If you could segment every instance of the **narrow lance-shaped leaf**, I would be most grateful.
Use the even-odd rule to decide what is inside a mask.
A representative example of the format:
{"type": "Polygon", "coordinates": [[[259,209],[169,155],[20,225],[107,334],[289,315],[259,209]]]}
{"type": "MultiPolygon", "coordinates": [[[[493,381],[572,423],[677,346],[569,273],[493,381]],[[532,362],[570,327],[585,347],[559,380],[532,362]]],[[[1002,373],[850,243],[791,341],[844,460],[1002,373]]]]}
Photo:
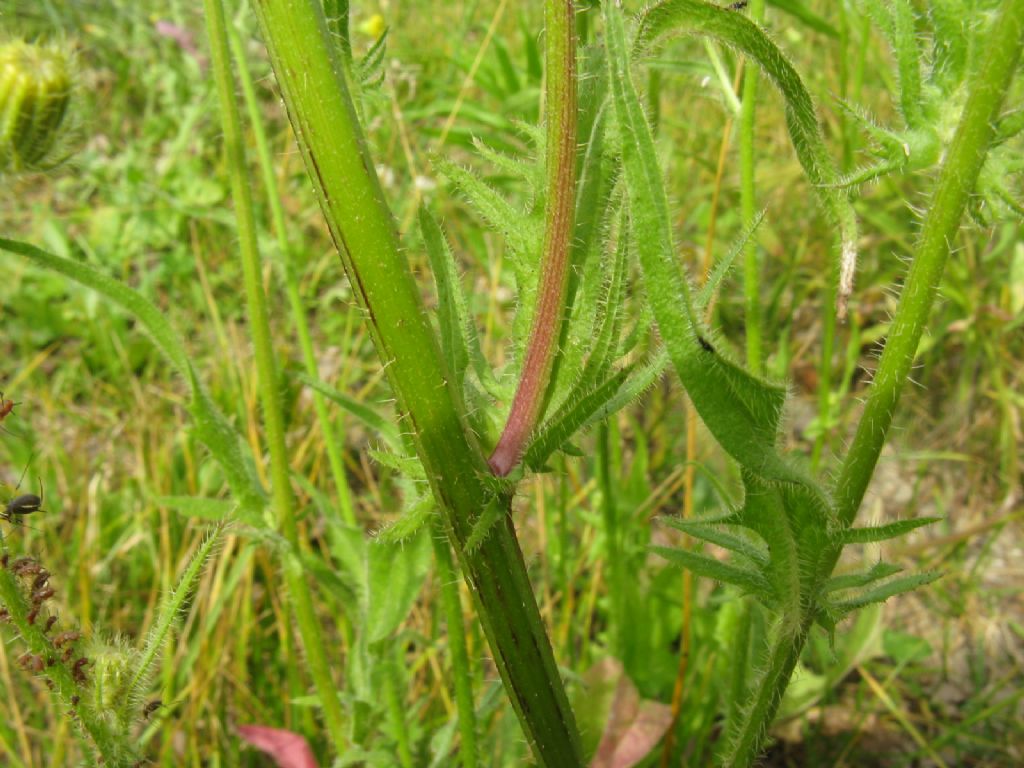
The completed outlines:
{"type": "Polygon", "coordinates": [[[431,495],[427,495],[416,499],[403,510],[399,519],[378,531],[375,535],[375,542],[387,544],[396,544],[410,539],[426,526],[430,520],[436,507],[436,503],[431,495]]]}
{"type": "Polygon", "coordinates": [[[421,206],[419,213],[419,224],[435,281],[438,299],[438,315],[441,334],[441,345],[456,386],[460,391],[469,359],[469,340],[467,336],[470,326],[465,301],[462,292],[456,263],[442,231],[425,206],[421,206]]]}
{"type": "Polygon", "coordinates": [[[896,565],[882,562],[877,562],[869,571],[840,575],[829,578],[825,583],[822,591],[826,593],[861,587],[881,579],[887,578],[901,571],[900,567],[896,565]]]}
{"type": "Polygon", "coordinates": [[[736,239],[725,256],[717,260],[711,272],[700,289],[696,299],[697,310],[700,315],[704,315],[706,311],[722,282],[732,267],[735,261],[742,252],[763,221],[766,212],[762,211],[756,215],[750,224],[736,239]]]}
{"type": "Polygon", "coordinates": [[[752,542],[739,536],[721,530],[714,525],[710,525],[701,521],[686,520],[672,517],[661,518],[661,522],[685,533],[690,536],[716,545],[731,551],[748,559],[755,563],[758,567],[763,568],[769,566],[769,559],[763,544],[759,546],[752,542]]]}
{"type": "Polygon", "coordinates": [[[784,388],[762,382],[721,357],[710,345],[695,313],[686,278],[679,272],[667,201],[653,139],[629,72],[622,17],[612,3],[604,4],[610,75],[616,118],[622,140],[623,161],[634,233],[648,297],[671,360],[696,409],[713,435],[731,456],[755,474],[772,480],[810,484],[803,474],[785,462],[775,450],[776,433],[785,395],[784,388]]]}
{"type": "Polygon", "coordinates": [[[622,324],[622,317],[625,311],[630,242],[627,212],[623,208],[618,229],[618,240],[607,270],[607,275],[598,298],[599,306],[593,336],[594,341],[579,381],[579,388],[584,389],[603,378],[615,362],[620,341],[619,337],[622,324]]]}
{"type": "Polygon", "coordinates": [[[553,452],[561,447],[600,410],[612,400],[630,373],[630,369],[626,368],[618,372],[588,392],[575,393],[571,395],[555,415],[544,424],[528,447],[524,457],[524,463],[531,468],[537,470],[541,468],[553,452]]]}
{"type": "Polygon", "coordinates": [[[840,539],[843,544],[866,543],[880,542],[896,538],[918,528],[940,521],[943,518],[935,517],[924,517],[915,519],[898,521],[893,523],[875,527],[850,528],[840,531],[840,539]]]}
{"type": "Polygon", "coordinates": [[[939,578],[941,574],[937,572],[926,572],[893,579],[853,599],[836,603],[829,608],[834,616],[844,616],[855,610],[871,604],[884,602],[890,598],[913,590],[917,588],[931,583],[939,578]]]}
{"type": "Polygon", "coordinates": [[[751,568],[745,568],[722,562],[706,555],[686,550],[660,546],[653,546],[649,549],[673,564],[687,569],[697,575],[733,585],[756,596],[765,603],[770,605],[775,602],[771,586],[764,576],[751,568]]]}

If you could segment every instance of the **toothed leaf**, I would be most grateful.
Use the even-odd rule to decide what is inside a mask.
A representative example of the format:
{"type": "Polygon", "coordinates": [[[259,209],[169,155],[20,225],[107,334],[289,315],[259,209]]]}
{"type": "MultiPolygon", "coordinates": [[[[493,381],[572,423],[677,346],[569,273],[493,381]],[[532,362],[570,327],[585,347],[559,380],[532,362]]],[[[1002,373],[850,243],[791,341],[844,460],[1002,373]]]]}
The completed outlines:
{"type": "Polygon", "coordinates": [[[481,140],[475,138],[474,146],[479,155],[491,165],[503,171],[513,178],[521,180],[526,183],[531,200],[536,200],[544,186],[544,163],[535,161],[532,157],[529,161],[496,150],[481,140]]]}
{"type": "Polygon", "coordinates": [[[517,273],[520,278],[531,268],[541,245],[542,234],[538,220],[528,216],[511,204],[499,193],[471,172],[455,164],[441,160],[437,162],[438,170],[457,186],[477,213],[489,224],[504,236],[511,252],[517,273]]]}

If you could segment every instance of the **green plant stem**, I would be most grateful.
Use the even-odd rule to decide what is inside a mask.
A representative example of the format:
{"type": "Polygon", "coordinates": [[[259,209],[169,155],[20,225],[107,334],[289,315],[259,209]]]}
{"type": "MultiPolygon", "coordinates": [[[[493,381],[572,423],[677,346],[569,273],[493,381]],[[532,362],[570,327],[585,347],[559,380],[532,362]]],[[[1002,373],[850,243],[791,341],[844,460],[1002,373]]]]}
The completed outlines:
{"type": "Polygon", "coordinates": [[[983,61],[971,80],[968,100],[938,180],[916,250],[865,408],[836,485],[835,497],[840,520],[845,525],[851,525],[859,508],[885,441],[902,390],[914,360],[968,197],[974,188],[994,132],[994,124],[1021,53],[1022,33],[1024,29],[1024,0],[1005,0],[990,33],[983,61]]]}
{"type": "Polygon", "coordinates": [[[753,764],[761,752],[768,731],[801,654],[812,624],[808,622],[793,629],[787,616],[780,619],[786,626],[778,626],[770,644],[767,657],[759,661],[762,665],[757,681],[757,695],[749,699],[745,706],[741,706],[742,726],[726,746],[726,754],[721,764],[727,768],[745,768],[753,764]]]}
{"type": "Polygon", "coordinates": [[[104,712],[97,712],[88,687],[77,682],[68,666],[43,630],[45,620],[40,617],[29,621],[29,614],[36,611],[31,608],[19,579],[5,565],[0,570],[0,604],[8,614],[6,620],[13,625],[28,649],[28,654],[43,660],[53,659],[53,663],[47,663],[41,673],[52,685],[51,689],[65,711],[74,712],[74,719],[91,741],[82,741],[83,750],[90,751],[93,745],[106,765],[123,768],[131,765],[139,758],[125,729],[115,727],[103,717],[104,712]]]}
{"type": "MultiPolygon", "coordinates": [[[[971,79],[968,98],[959,125],[938,180],[884,350],[861,420],[837,482],[834,496],[840,524],[849,527],[856,516],[891,425],[895,408],[911,367],[968,198],[974,188],[994,132],[994,124],[1021,54],[1021,45],[1024,34],[1024,0],[1006,0],[992,26],[983,61],[971,79]]],[[[750,765],[760,752],[766,734],[815,619],[813,606],[804,612],[799,628],[780,632],[774,638],[752,702],[737,729],[724,765],[739,768],[750,765]]],[[[818,580],[821,584],[829,577],[839,557],[842,547],[837,545],[823,557],[818,580]]]]}
{"type": "MultiPolygon", "coordinates": [[[[583,765],[579,737],[509,516],[505,515],[476,550],[467,553],[464,545],[478,517],[495,495],[486,481],[491,471],[467,424],[460,392],[455,390],[415,282],[399,244],[393,216],[385,200],[356,113],[318,2],[311,0],[256,0],[254,6],[298,141],[322,209],[358,301],[364,309],[371,336],[385,368],[402,420],[422,463],[475,602],[483,630],[513,706],[540,765],[560,768],[583,765]]],[[[509,510],[509,498],[501,498],[502,509],[509,510]]]]}
{"type": "MultiPolygon", "coordinates": [[[[759,69],[755,66],[747,66],[745,70],[739,126],[739,141],[741,184],[740,189],[742,227],[750,230],[757,215],[755,193],[755,139],[754,135],[759,69]]],[[[760,299],[760,286],[761,280],[757,238],[756,234],[750,237],[744,249],[744,289],[746,301],[745,325],[747,362],[748,369],[759,376],[763,367],[761,306],[760,299]]],[[[759,24],[764,20],[764,0],[751,0],[748,9],[750,18],[759,24]]]]}
{"type": "Polygon", "coordinates": [[[328,665],[326,651],[313,604],[312,595],[297,557],[299,541],[294,498],[291,490],[289,466],[277,374],[271,340],[266,297],[263,292],[252,197],[247,178],[248,172],[242,140],[241,123],[234,92],[234,81],[231,74],[224,9],[221,0],[204,0],[214,73],[219,97],[225,149],[236,213],[246,296],[271,468],[271,503],[278,525],[294,553],[284,558],[284,575],[303,643],[309,670],[317,691],[331,741],[339,755],[345,750],[344,719],[339,699],[328,665]]]}
{"type": "Polygon", "coordinates": [[[541,416],[549,386],[565,309],[574,218],[577,135],[576,51],[573,0],[545,0],[545,96],[547,176],[546,217],[543,249],[536,307],[519,383],[504,430],[489,460],[492,469],[500,476],[507,475],[518,461],[541,416]]]}
{"type": "Polygon", "coordinates": [[[444,610],[461,742],[459,752],[462,768],[474,768],[478,765],[475,709],[472,685],[473,675],[469,660],[459,590],[458,574],[455,568],[450,549],[441,526],[436,525],[431,537],[434,549],[442,606],[444,610]]]}
{"type": "MultiPolygon", "coordinates": [[[[260,114],[253,81],[238,33],[233,26],[228,25],[228,37],[237,69],[254,139],[280,255],[287,296],[307,375],[313,379],[319,379],[319,372],[305,308],[300,293],[294,253],[288,238],[286,221],[280,197],[269,144],[260,114]]],[[[335,432],[324,396],[315,389],[312,393],[314,408],[324,441],[331,473],[337,492],[342,519],[349,527],[357,525],[342,453],[344,438],[335,432]]],[[[347,15],[347,2],[343,11],[347,15]]]]}

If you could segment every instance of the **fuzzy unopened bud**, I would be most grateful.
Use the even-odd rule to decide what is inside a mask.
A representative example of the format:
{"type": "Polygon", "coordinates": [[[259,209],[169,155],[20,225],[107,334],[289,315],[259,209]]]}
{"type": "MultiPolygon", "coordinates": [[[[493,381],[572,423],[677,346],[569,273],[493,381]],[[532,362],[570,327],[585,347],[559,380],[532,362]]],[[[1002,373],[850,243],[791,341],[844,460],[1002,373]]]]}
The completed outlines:
{"type": "Polygon", "coordinates": [[[62,137],[72,90],[68,54],[57,46],[32,44],[21,41],[12,41],[0,46],[0,173],[38,170],[46,167],[62,137]]]}

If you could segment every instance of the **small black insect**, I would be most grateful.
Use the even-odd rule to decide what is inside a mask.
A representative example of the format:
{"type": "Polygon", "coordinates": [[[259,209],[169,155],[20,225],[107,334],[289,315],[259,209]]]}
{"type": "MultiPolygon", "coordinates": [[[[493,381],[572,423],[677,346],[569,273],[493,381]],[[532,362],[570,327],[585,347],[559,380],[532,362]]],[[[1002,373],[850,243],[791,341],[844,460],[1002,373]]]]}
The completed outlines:
{"type": "Polygon", "coordinates": [[[698,341],[703,350],[710,353],[714,353],[715,351],[713,346],[702,336],[698,335],[698,341]]]}
{"type": "MultiPolygon", "coordinates": [[[[21,494],[7,501],[3,510],[0,514],[0,519],[5,520],[13,525],[21,524],[21,517],[39,511],[43,511],[42,485],[40,479],[40,494],[21,494]]],[[[15,491],[19,489],[23,481],[29,465],[27,463],[15,491]]]]}
{"type": "Polygon", "coordinates": [[[742,0],[739,2],[735,2],[726,7],[730,10],[737,11],[742,10],[746,8],[748,4],[747,0],[742,0]]]}

